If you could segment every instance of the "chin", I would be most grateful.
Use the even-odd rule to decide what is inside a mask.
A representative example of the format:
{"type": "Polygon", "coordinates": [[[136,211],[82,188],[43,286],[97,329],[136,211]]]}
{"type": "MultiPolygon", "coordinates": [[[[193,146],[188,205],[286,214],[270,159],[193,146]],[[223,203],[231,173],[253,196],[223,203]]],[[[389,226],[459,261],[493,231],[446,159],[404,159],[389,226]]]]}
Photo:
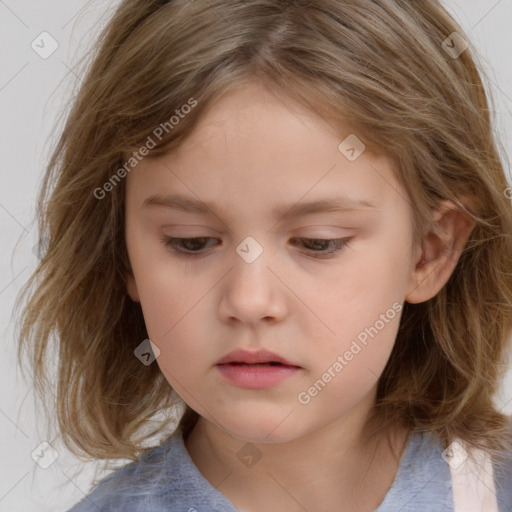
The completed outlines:
{"type": "MultiPolygon", "coordinates": [[[[240,415],[230,415],[222,422],[217,423],[224,431],[233,437],[249,443],[283,443],[294,440],[302,435],[297,424],[291,421],[284,420],[285,416],[281,413],[272,414],[266,413],[259,414],[255,409],[252,414],[240,415]]],[[[290,419],[294,415],[290,413],[290,419]]]]}

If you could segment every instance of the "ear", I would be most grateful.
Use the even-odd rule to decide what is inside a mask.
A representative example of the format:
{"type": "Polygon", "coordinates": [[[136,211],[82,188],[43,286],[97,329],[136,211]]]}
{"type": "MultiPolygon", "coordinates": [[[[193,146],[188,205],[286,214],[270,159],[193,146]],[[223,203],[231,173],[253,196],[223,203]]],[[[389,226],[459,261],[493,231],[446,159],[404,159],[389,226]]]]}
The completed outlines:
{"type": "Polygon", "coordinates": [[[135,279],[133,274],[131,270],[125,274],[126,284],[127,293],[134,302],[140,302],[140,299],[135,279]]]}
{"type": "Polygon", "coordinates": [[[454,270],[464,247],[475,225],[474,221],[451,201],[445,200],[440,205],[434,215],[434,225],[421,241],[421,247],[416,249],[413,268],[411,274],[405,300],[410,303],[420,303],[428,300],[435,296],[448,281],[454,270]]]}

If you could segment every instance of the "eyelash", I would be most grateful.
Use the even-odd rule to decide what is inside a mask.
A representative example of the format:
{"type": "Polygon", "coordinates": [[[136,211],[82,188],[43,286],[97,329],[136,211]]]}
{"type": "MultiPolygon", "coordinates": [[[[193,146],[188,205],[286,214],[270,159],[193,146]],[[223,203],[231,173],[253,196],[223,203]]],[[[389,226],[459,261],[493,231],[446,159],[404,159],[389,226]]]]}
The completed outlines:
{"type": "MultiPolygon", "coordinates": [[[[188,252],[176,247],[183,241],[191,241],[212,239],[212,237],[202,237],[180,238],[163,236],[162,240],[163,244],[179,257],[188,258],[196,258],[205,255],[205,252],[193,251],[195,252],[188,252]]],[[[338,253],[344,250],[349,245],[351,238],[330,239],[295,237],[291,240],[305,240],[313,243],[309,245],[317,245],[313,242],[319,242],[324,243],[326,242],[335,244],[335,249],[328,251],[312,251],[313,253],[327,255],[327,258],[324,256],[313,256],[314,258],[323,259],[329,258],[329,255],[338,253]]]]}

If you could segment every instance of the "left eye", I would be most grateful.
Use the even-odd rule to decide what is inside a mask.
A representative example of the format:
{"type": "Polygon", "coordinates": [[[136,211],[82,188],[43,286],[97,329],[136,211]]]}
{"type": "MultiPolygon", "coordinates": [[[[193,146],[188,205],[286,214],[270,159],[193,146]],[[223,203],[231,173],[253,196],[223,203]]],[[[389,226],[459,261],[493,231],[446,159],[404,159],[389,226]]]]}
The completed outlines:
{"type": "Polygon", "coordinates": [[[348,245],[350,238],[334,239],[325,239],[303,238],[295,238],[291,240],[299,240],[303,246],[312,252],[319,254],[313,257],[325,257],[326,255],[333,254],[339,252],[348,245]]]}
{"type": "MultiPolygon", "coordinates": [[[[197,257],[205,254],[205,251],[200,251],[206,247],[206,241],[216,239],[209,237],[178,238],[165,236],[161,239],[165,246],[169,248],[177,255],[185,257],[197,257]]],[[[298,238],[297,237],[290,240],[294,242],[299,241],[301,245],[314,254],[314,257],[321,258],[341,251],[349,244],[350,238],[332,239],[298,238]]]]}

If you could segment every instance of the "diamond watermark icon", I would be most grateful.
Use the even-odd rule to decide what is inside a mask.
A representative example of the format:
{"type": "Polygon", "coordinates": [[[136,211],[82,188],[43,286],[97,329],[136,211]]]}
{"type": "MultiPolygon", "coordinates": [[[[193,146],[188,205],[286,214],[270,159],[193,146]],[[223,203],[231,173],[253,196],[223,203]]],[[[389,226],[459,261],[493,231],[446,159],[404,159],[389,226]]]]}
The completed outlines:
{"type": "Polygon", "coordinates": [[[442,452],[442,456],[443,460],[449,464],[451,468],[456,469],[460,467],[464,463],[468,457],[468,454],[466,450],[458,441],[454,441],[442,452]]]}
{"type": "Polygon", "coordinates": [[[458,58],[468,47],[468,43],[460,34],[456,32],[452,32],[442,43],[442,47],[450,57],[454,59],[458,58]]]}
{"type": "Polygon", "coordinates": [[[46,253],[48,249],[49,243],[49,239],[48,237],[44,237],[38,241],[32,248],[32,253],[40,260],[43,258],[46,253]]]}
{"type": "Polygon", "coordinates": [[[262,455],[261,451],[257,448],[251,443],[247,443],[236,453],[237,457],[246,467],[251,468],[261,459],[262,455]]]}
{"type": "Polygon", "coordinates": [[[43,469],[48,469],[57,459],[59,455],[57,451],[46,441],[40,444],[31,454],[32,459],[43,469]]]}
{"type": "Polygon", "coordinates": [[[339,152],[345,156],[349,161],[353,162],[363,153],[366,148],[365,144],[354,134],[351,134],[341,142],[338,147],[339,152]]]}
{"type": "Polygon", "coordinates": [[[57,41],[47,32],[43,31],[33,40],[31,44],[31,48],[43,59],[47,59],[58,49],[59,45],[57,41]]]}
{"type": "Polygon", "coordinates": [[[252,263],[262,254],[263,250],[262,246],[256,241],[252,236],[247,237],[237,246],[236,251],[247,263],[252,263]]]}
{"type": "Polygon", "coordinates": [[[134,351],[135,356],[146,366],[148,366],[156,360],[160,355],[160,351],[158,347],[148,339],[145,339],[134,351]]]}

